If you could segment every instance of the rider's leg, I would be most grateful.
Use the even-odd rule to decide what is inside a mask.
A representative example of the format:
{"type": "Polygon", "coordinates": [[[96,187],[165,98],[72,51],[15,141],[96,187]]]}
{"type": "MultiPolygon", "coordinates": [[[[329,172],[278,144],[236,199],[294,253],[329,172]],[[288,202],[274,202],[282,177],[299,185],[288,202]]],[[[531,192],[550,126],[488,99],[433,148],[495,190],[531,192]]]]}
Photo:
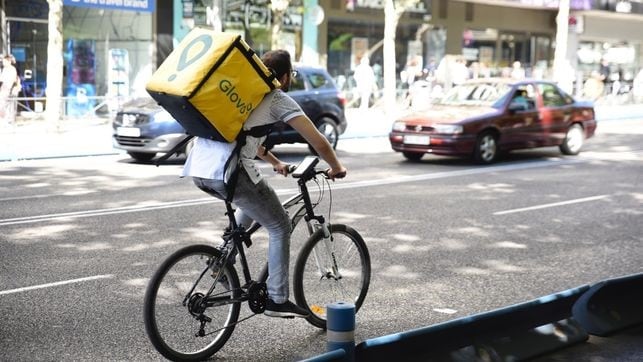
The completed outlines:
{"type": "Polygon", "coordinates": [[[291,225],[288,216],[275,192],[265,180],[260,180],[256,185],[251,181],[243,168],[239,173],[233,201],[243,213],[237,218],[238,222],[245,224],[249,218],[258,222],[268,230],[269,236],[268,267],[269,278],[267,282],[268,293],[273,302],[280,304],[288,301],[289,291],[288,275],[289,271],[289,252],[291,225]]]}

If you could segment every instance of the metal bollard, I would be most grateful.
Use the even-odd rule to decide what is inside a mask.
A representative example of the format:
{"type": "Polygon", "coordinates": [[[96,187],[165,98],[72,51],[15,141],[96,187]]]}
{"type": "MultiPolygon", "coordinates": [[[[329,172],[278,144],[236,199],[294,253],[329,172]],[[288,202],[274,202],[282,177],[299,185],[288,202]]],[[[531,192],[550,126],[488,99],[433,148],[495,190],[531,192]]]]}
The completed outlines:
{"type": "Polygon", "coordinates": [[[327,305],[327,351],[342,349],[346,352],[344,361],[355,361],[355,339],[354,335],[355,325],[355,308],[354,304],[340,302],[327,305]]]}

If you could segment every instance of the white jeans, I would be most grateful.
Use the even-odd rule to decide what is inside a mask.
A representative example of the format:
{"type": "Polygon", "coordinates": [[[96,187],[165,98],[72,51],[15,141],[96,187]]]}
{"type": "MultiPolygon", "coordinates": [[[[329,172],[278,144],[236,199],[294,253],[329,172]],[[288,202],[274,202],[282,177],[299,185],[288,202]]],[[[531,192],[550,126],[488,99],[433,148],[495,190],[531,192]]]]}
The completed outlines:
{"type": "MultiPolygon", "coordinates": [[[[259,183],[255,184],[250,180],[243,167],[239,167],[239,172],[233,202],[238,208],[235,216],[238,224],[247,227],[255,220],[268,230],[269,236],[268,265],[268,274],[267,287],[269,296],[272,301],[279,304],[286,302],[289,296],[289,255],[291,224],[287,214],[278,197],[270,185],[263,178],[259,183]]],[[[220,199],[225,199],[227,193],[223,180],[215,180],[193,177],[194,184],[205,192],[220,199]]]]}

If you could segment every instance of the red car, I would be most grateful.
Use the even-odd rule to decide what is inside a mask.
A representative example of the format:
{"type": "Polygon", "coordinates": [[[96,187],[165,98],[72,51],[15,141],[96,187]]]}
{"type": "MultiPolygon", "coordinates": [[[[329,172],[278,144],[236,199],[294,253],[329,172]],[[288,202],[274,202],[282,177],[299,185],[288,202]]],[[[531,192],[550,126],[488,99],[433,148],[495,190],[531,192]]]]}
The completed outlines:
{"type": "Polygon", "coordinates": [[[444,155],[471,156],[477,163],[488,164],[496,161],[501,151],[548,146],[558,146],[564,155],[575,155],[579,153],[585,139],[592,137],[597,127],[592,102],[578,102],[551,82],[536,80],[514,81],[498,79],[471,80],[453,88],[437,103],[428,104],[425,110],[412,113],[394,123],[389,138],[393,150],[400,152],[408,159],[414,161],[420,160],[425,153],[444,155]]]}

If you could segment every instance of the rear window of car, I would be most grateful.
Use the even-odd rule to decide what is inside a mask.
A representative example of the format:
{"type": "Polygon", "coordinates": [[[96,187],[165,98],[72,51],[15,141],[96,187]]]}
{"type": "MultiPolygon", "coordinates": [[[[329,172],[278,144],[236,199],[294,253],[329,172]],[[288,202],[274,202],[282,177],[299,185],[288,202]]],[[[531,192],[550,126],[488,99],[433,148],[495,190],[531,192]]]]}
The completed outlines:
{"type": "Polygon", "coordinates": [[[467,84],[459,85],[451,89],[440,101],[441,104],[456,105],[490,105],[497,101],[502,97],[506,95],[510,89],[508,85],[500,83],[501,84],[483,83],[473,83],[467,84]]]}
{"type": "Polygon", "coordinates": [[[573,103],[573,99],[569,96],[563,92],[559,90],[553,85],[544,83],[541,83],[537,85],[542,96],[544,107],[559,107],[567,105],[573,103]]]}
{"type": "Polygon", "coordinates": [[[311,85],[314,89],[325,88],[334,88],[334,85],[331,80],[322,73],[315,72],[311,72],[308,76],[308,79],[311,85]]]}

